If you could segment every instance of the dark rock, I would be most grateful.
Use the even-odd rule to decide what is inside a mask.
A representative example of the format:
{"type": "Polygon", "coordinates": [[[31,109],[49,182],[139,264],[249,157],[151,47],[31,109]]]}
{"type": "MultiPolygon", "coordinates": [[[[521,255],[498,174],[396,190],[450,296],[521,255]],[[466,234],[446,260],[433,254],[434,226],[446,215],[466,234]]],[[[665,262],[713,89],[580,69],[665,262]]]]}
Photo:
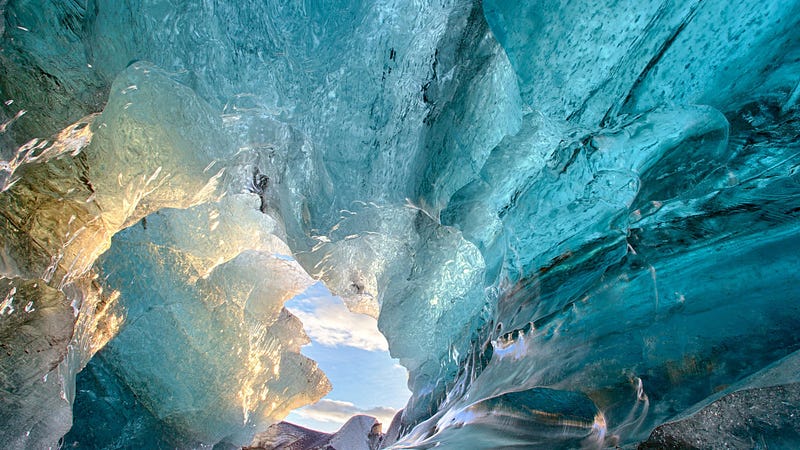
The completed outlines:
{"type": "Polygon", "coordinates": [[[637,449],[714,449],[729,448],[733,449],[774,448],[786,449],[793,448],[800,448],[800,383],[740,390],[722,397],[685,419],[666,423],[654,429],[648,440],[639,445],[637,449]]]}

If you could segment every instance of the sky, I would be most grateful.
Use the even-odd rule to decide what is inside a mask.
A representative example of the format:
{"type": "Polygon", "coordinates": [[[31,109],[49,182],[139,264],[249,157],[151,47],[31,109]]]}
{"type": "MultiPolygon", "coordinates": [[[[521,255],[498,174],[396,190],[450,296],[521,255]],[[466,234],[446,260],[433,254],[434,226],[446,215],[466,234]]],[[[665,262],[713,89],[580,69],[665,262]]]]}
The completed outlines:
{"type": "Polygon", "coordinates": [[[352,313],[344,305],[341,299],[330,294],[323,284],[317,283],[301,295],[287,302],[285,306],[303,322],[304,328],[313,342],[302,349],[303,354],[316,361],[328,377],[333,387],[332,391],[317,403],[293,411],[285,420],[312,429],[328,432],[335,432],[353,415],[364,414],[376,417],[383,425],[383,431],[387,430],[396,411],[404,407],[410,395],[406,386],[407,372],[396,359],[390,357],[385,337],[378,331],[376,319],[365,315],[352,313]]]}

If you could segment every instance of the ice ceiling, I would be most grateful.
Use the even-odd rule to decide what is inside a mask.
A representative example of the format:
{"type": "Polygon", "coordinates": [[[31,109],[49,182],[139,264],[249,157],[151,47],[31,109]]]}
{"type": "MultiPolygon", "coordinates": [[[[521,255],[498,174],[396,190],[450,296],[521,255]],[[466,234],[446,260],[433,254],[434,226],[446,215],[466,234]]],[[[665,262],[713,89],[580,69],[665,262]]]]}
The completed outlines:
{"type": "Polygon", "coordinates": [[[305,1],[251,0],[0,0],[0,143],[2,150],[0,209],[0,443],[9,448],[54,448],[71,427],[87,448],[240,447],[293,409],[320,399],[331,387],[314,362],[298,353],[307,340],[300,322],[282,305],[321,280],[353,310],[375,316],[393,354],[410,372],[411,399],[384,441],[398,448],[571,448],[583,446],[791,447],[800,442],[800,274],[800,2],[660,1],[559,1],[451,0],[305,1]],[[73,415],[77,377],[99,398],[73,415]]]}

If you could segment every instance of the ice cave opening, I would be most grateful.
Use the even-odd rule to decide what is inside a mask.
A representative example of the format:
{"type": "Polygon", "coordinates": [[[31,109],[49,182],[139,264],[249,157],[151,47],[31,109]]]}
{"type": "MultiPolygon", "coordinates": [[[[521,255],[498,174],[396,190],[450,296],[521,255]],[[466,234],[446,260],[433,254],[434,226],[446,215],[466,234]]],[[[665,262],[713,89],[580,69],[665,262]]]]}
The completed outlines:
{"type": "Polygon", "coordinates": [[[604,4],[588,0],[297,0],[0,0],[0,447],[13,449],[82,448],[328,449],[800,448],[800,93],[800,1],[622,0],[604,4]],[[337,432],[314,431],[289,422],[352,415],[337,432]]]}

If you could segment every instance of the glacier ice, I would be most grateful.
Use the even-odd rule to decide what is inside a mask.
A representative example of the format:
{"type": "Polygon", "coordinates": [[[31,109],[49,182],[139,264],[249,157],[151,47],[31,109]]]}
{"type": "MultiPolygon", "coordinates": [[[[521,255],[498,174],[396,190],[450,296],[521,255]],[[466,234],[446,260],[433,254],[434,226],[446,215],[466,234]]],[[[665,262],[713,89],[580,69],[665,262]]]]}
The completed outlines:
{"type": "Polygon", "coordinates": [[[53,435],[62,434],[68,429],[60,425],[60,417],[71,416],[70,405],[60,397],[61,387],[56,369],[67,356],[67,348],[73,332],[72,310],[64,294],[36,280],[9,279],[3,278],[1,294],[4,298],[2,309],[3,319],[0,331],[4,356],[1,363],[3,396],[0,400],[4,414],[4,425],[0,437],[6,445],[21,448],[28,442],[52,439],[53,435]],[[26,438],[16,434],[22,428],[29,432],[26,438]],[[36,408],[29,407],[30,403],[36,404],[36,408]]]}
{"type": "Polygon", "coordinates": [[[688,447],[713,447],[726,446],[740,448],[751,448],[759,446],[791,448],[800,440],[800,433],[793,409],[785,407],[798,402],[798,367],[800,356],[796,351],[754,374],[693,406],[668,422],[654,429],[647,441],[641,444],[639,448],[688,447]]]}
{"type": "Polygon", "coordinates": [[[410,437],[422,441],[418,444],[425,448],[444,442],[451,446],[459,446],[463,448],[484,449],[524,447],[553,448],[573,448],[594,447],[602,443],[606,426],[603,415],[591,399],[583,393],[537,387],[525,390],[508,392],[475,402],[464,408],[454,408],[439,418],[433,434],[428,437],[423,435],[415,436],[413,430],[410,437]]]}
{"type": "Polygon", "coordinates": [[[255,194],[228,195],[217,203],[208,203],[187,209],[164,209],[116,235],[110,248],[97,263],[104,274],[104,286],[119,293],[119,306],[125,309],[126,323],[112,341],[95,356],[120,378],[141,405],[170,430],[172,443],[180,439],[200,443],[248,444],[255,433],[286,415],[289,411],[317,399],[331,389],[327,380],[312,361],[299,354],[300,347],[308,341],[298,320],[281,306],[313,284],[312,278],[289,256],[286,244],[273,233],[278,227],[274,220],[260,212],[255,194]]]}
{"type": "Polygon", "coordinates": [[[375,316],[392,352],[408,370],[412,399],[385,436],[392,448],[537,447],[669,445],[676,442],[797,445],[797,432],[784,418],[800,413],[793,370],[798,349],[798,233],[800,145],[800,2],[622,1],[603,6],[591,1],[403,0],[311,2],[0,0],[0,235],[0,383],[0,441],[10,447],[53,448],[60,442],[86,448],[243,445],[293,409],[323,396],[329,384],[313,362],[298,354],[306,335],[282,305],[320,279],[353,310],[375,316]],[[759,403],[749,417],[736,410],[759,403]],[[745,425],[727,428],[728,417],[745,425]]]}

